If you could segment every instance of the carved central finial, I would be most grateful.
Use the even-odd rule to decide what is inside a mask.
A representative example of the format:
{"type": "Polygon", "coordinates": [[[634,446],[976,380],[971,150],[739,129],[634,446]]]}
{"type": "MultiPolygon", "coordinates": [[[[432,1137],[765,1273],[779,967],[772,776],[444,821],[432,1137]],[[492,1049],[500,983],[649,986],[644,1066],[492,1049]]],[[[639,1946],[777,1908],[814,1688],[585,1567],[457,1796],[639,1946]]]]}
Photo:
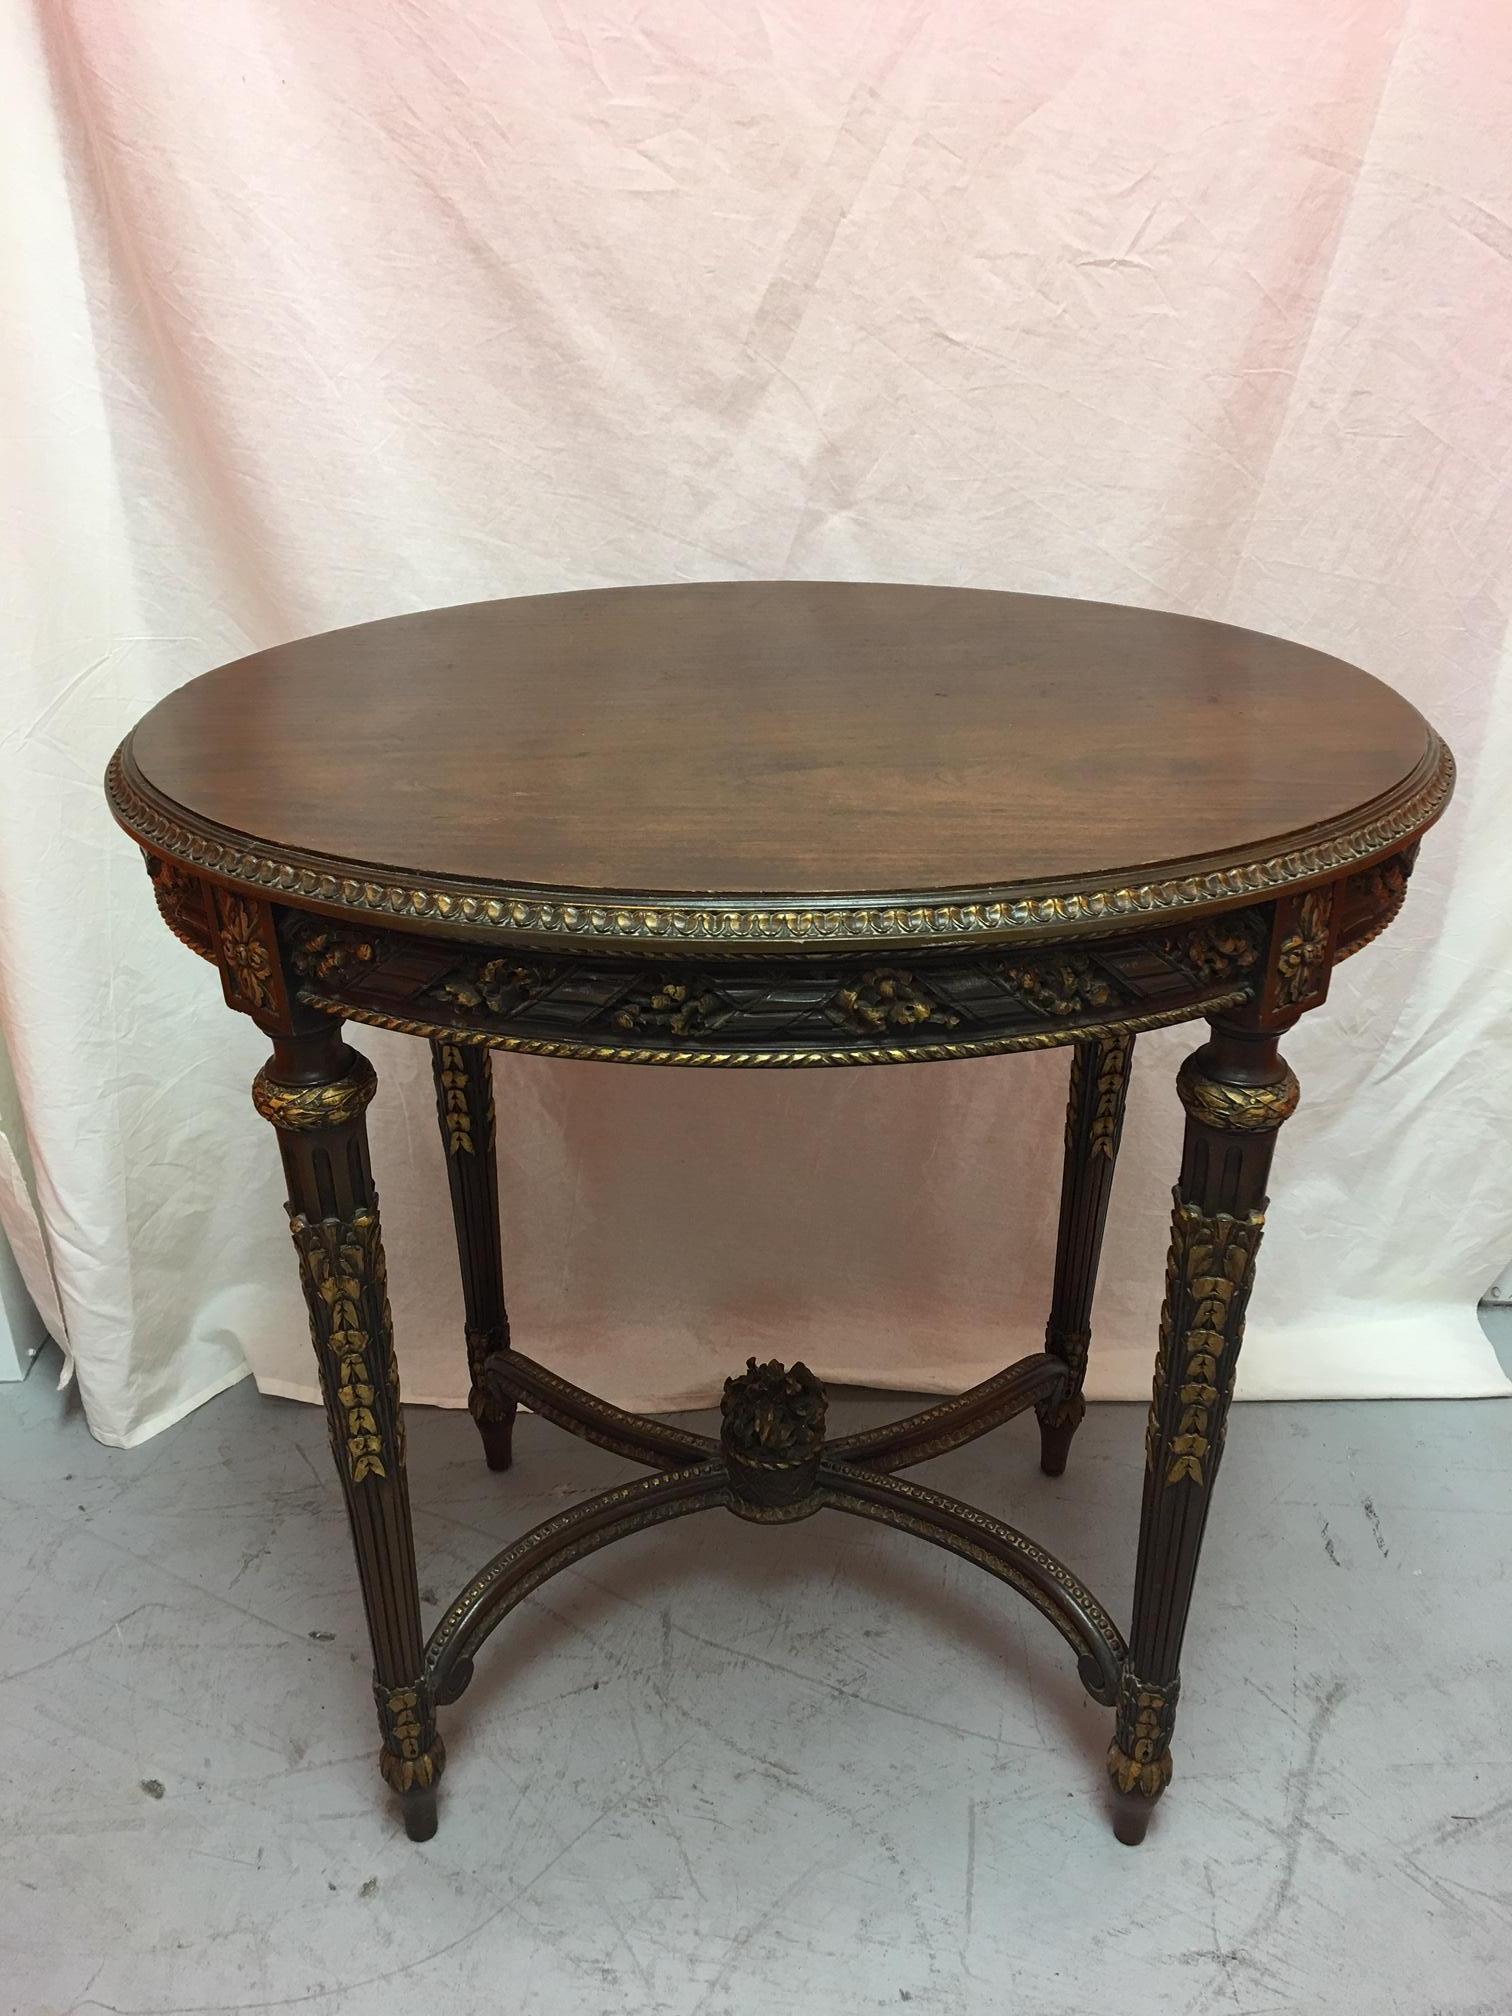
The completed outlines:
{"type": "Polygon", "coordinates": [[[722,1402],[722,1447],[738,1509],[762,1510],[795,1506],[812,1494],[822,1453],[827,1402],[823,1385],[802,1362],[787,1368],[777,1359],[761,1365],[752,1357],[744,1374],[726,1381],[722,1402]]]}

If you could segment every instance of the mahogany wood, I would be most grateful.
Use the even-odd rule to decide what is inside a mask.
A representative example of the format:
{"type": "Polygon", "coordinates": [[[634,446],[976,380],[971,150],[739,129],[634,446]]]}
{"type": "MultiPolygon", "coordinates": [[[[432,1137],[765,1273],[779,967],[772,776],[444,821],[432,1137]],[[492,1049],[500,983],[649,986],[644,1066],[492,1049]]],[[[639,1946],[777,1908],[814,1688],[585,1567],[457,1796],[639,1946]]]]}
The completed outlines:
{"type": "Polygon", "coordinates": [[[462,1279],[469,1386],[469,1410],[479,1430],[489,1468],[500,1472],[511,1467],[515,1400],[485,1388],[482,1369],[492,1354],[510,1349],[510,1332],[504,1297],[497,1171],[495,1106],[491,1059],[486,1050],[437,1040],[431,1044],[439,1123],[447,1167],[462,1279]]]}
{"type": "Polygon", "coordinates": [[[1077,1043],[1072,1053],[1066,1122],[1061,1203],[1051,1311],[1047,1326],[1046,1351],[1064,1364],[1069,1375],[1063,1390],[1040,1401],[1037,1410],[1041,1434],[1041,1467],[1047,1476],[1063,1475],[1072,1438],[1086,1411],[1083,1393],[1091,1339],[1091,1311],[1107,1211],[1121,1135],[1134,1045],[1133,1035],[1077,1043]]]}
{"type": "Polygon", "coordinates": [[[126,779],[202,834],[249,837],[282,858],[325,863],[337,876],[334,905],[364,904],[339,886],[456,880],[487,896],[544,890],[629,901],[791,899],[829,909],[872,895],[928,905],[944,893],[1013,887],[1048,899],[1112,871],[1129,885],[1266,857],[1386,799],[1434,753],[1432,734],[1412,706],[1365,673],[1303,646],[1196,619],[1093,603],[945,588],[786,582],[697,584],[524,598],[404,616],[273,648],[196,679],[153,709],[122,751],[126,779]]]}
{"type": "Polygon", "coordinates": [[[706,1508],[783,1525],[831,1508],[882,1521],[974,1561],[1033,1603],[1073,1646],[1087,1691],[1115,1710],[1109,1761],[1120,1838],[1137,1841],[1169,1779],[1181,1648],[1226,1427],[1275,1134],[1298,1098],[1277,1039],[1326,998],[1332,967],[1384,930],[1400,908],[1421,835],[1444,808],[1453,776],[1447,751],[1408,704],[1362,673],[1295,644],[1154,612],[958,590],[798,583],[705,585],[524,599],[395,619],[253,655],[172,695],[127,739],[106,780],[115,814],[143,845],[163,918],[274,1044],[253,1098],[278,1131],[310,1327],[372,1638],[383,1770],[417,1839],[433,1830],[444,1751],[434,1711],[465,1688],[476,1649],[503,1615],[553,1572],[619,1537],[706,1508]],[[805,1366],[755,1365],[727,1382],[719,1441],[616,1409],[513,1349],[504,1300],[489,1049],[659,1065],[791,1067],[929,1061],[1057,1045],[1073,1048],[1058,1240],[1046,1350],[904,1420],[826,1442],[824,1387],[805,1366]],[[653,1471],[543,1522],[474,1576],[423,1644],[383,1253],[363,1118],[373,1074],[339,1035],[346,1018],[429,1038],[463,1280],[472,1409],[492,1467],[506,1468],[518,1401],[653,1471]],[[885,1475],[1036,1408],[1044,1470],[1059,1474],[1081,1413],[1091,1308],[1136,1030],[1201,1017],[1213,1032],[1177,1078],[1187,1118],[1150,1415],[1130,1640],[1067,1567],[989,1514],[885,1475]]]}

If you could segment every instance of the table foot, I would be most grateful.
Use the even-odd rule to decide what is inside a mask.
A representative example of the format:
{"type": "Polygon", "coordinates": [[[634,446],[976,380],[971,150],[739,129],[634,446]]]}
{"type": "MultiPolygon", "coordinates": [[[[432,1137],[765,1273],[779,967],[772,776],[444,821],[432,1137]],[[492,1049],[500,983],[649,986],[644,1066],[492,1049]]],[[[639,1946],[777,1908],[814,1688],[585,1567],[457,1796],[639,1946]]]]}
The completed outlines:
{"type": "Polygon", "coordinates": [[[512,1467],[512,1443],[514,1420],[512,1415],[504,1421],[475,1418],[485,1456],[487,1467],[494,1472],[504,1472],[512,1467]]]}
{"type": "Polygon", "coordinates": [[[433,1688],[423,1679],[410,1686],[390,1689],[375,1683],[375,1702],[384,1743],[379,1755],[379,1768],[386,1783],[400,1796],[406,1832],[411,1840],[429,1840],[437,1829],[436,1788],[445,1766],[446,1748],[436,1728],[433,1688]]]}
{"type": "Polygon", "coordinates": [[[1154,1803],[1136,1793],[1123,1794],[1115,1789],[1112,1795],[1113,1815],[1113,1830],[1117,1841],[1126,1846],[1138,1846],[1144,1841],[1154,1803]]]}
{"type": "Polygon", "coordinates": [[[437,1795],[434,1787],[415,1790],[403,1796],[402,1802],[405,1831],[410,1841],[421,1842],[432,1839],[438,1830],[437,1795]]]}
{"type": "Polygon", "coordinates": [[[1072,1439],[1085,1413],[1085,1402],[1080,1393],[1074,1393],[1058,1404],[1040,1413],[1040,1466],[1044,1475],[1059,1478],[1065,1471],[1072,1439]]]}

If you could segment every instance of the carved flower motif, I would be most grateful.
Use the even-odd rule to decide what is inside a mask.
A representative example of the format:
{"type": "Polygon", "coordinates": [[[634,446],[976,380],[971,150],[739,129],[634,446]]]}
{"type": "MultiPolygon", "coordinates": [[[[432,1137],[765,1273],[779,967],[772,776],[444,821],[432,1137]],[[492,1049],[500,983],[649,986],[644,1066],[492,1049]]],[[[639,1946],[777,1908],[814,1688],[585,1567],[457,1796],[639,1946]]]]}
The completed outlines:
{"type": "Polygon", "coordinates": [[[1100,973],[1086,954],[1072,953],[1006,962],[998,969],[1004,982],[1030,1009],[1045,1016],[1063,1016],[1111,1006],[1120,999],[1112,984],[1100,973]]]}
{"type": "Polygon", "coordinates": [[[788,1368],[776,1359],[761,1365],[751,1357],[744,1374],[726,1381],[721,1406],[724,1440],[731,1449],[748,1460],[787,1461],[813,1454],[822,1442],[827,1402],[823,1386],[801,1361],[788,1368]]]}
{"type": "Polygon", "coordinates": [[[324,982],[348,982],[358,977],[360,969],[377,963],[378,946],[371,937],[336,925],[314,927],[303,925],[298,929],[290,955],[292,964],[302,975],[324,982]]]}
{"type": "Polygon", "coordinates": [[[674,1036],[688,1036],[717,1027],[726,1007],[717,994],[707,990],[695,994],[684,982],[663,980],[649,994],[636,996],[625,1002],[613,1013],[614,1026],[626,1031],[660,1029],[674,1036]]]}
{"type": "Polygon", "coordinates": [[[1315,891],[1304,899],[1297,921],[1297,927],[1283,942],[1277,957],[1278,993],[1282,1003],[1291,1004],[1303,1000],[1318,991],[1319,973],[1327,957],[1332,891],[1315,891]]]}
{"type": "Polygon", "coordinates": [[[272,964],[269,951],[261,936],[258,917],[250,906],[236,898],[229,898],[223,904],[220,946],[223,963],[231,975],[234,989],[255,1007],[269,1011],[274,1005],[272,989],[272,964]]]}
{"type": "Polygon", "coordinates": [[[911,972],[882,967],[864,972],[854,984],[839,988],[826,1007],[831,1019],[864,1033],[880,1033],[892,1028],[905,1029],[931,1022],[948,1027],[957,1026],[960,1016],[940,1005],[918,982],[911,972]]]}
{"type": "Polygon", "coordinates": [[[480,963],[470,963],[434,984],[427,992],[431,997],[446,1000],[471,1010],[485,1009],[492,1014],[506,1017],[548,991],[559,977],[557,968],[539,968],[496,956],[480,963]]]}
{"type": "Polygon", "coordinates": [[[1199,981],[1208,984],[1218,983],[1254,967],[1259,957],[1257,944],[1247,931],[1230,920],[1221,920],[1209,925],[1201,926],[1185,936],[1171,936],[1164,941],[1163,949],[1199,981]]]}

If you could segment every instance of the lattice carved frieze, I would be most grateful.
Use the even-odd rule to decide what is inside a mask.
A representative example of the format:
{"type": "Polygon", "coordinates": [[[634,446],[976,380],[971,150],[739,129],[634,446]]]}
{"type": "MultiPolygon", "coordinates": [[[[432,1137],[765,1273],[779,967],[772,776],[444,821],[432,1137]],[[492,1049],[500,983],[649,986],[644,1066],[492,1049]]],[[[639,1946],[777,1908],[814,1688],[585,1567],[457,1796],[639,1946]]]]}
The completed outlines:
{"type": "Polygon", "coordinates": [[[1106,938],[1079,948],[916,956],[907,965],[806,955],[781,959],[756,956],[677,960],[606,954],[508,953],[422,935],[383,932],[296,913],[284,918],[284,954],[306,1004],[454,1042],[474,1040],[561,1054],[635,1058],[661,1052],[689,1061],[845,1061],[847,1055],[967,1055],[977,1048],[1030,1047],[1092,1030],[1143,1027],[1247,998],[1263,968],[1264,913],[1248,911],[1180,931],[1106,938]]]}

